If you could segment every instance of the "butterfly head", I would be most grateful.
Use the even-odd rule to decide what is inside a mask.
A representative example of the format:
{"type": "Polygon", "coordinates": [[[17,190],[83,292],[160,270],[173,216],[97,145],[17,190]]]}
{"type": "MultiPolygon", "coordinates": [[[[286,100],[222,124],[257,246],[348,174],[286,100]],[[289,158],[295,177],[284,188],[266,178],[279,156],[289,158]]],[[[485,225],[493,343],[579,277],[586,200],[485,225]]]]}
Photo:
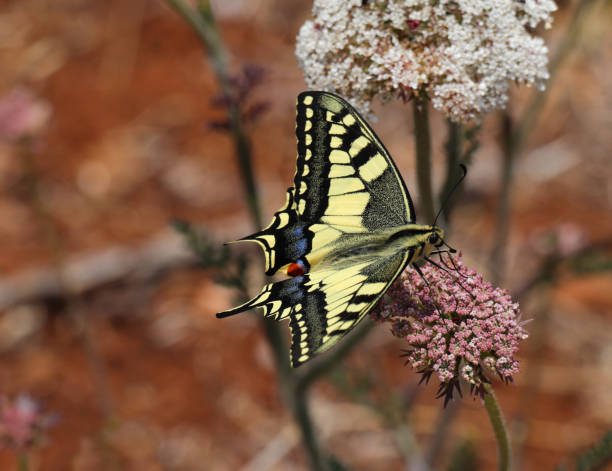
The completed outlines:
{"type": "Polygon", "coordinates": [[[423,252],[425,257],[427,256],[444,245],[444,230],[436,226],[430,226],[430,230],[426,237],[423,252]]]}

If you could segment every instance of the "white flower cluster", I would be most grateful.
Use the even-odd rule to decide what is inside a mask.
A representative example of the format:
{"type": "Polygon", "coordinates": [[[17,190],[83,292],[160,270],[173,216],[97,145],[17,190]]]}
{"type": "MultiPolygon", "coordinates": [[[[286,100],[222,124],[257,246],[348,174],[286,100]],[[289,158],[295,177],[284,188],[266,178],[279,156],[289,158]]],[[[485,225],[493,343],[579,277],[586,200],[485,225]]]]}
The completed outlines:
{"type": "Polygon", "coordinates": [[[473,120],[506,104],[509,81],[542,87],[547,77],[547,49],[542,39],[529,32],[543,21],[548,28],[557,5],[551,0],[314,0],[313,19],[303,24],[297,39],[296,55],[305,74],[308,87],[336,92],[348,98],[356,107],[369,114],[371,101],[376,96],[385,99],[425,93],[435,107],[457,122],[473,120]]]}

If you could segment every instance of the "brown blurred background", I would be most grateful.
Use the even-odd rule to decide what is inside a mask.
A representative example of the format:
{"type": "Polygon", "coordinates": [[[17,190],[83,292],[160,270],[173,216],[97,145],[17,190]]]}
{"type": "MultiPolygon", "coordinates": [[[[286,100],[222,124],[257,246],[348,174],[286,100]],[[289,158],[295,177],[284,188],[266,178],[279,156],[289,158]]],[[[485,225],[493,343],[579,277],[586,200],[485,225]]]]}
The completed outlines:
{"type": "MultiPolygon", "coordinates": [[[[0,151],[0,395],[28,393],[60,417],[32,456],[32,470],[274,470],[307,469],[298,433],[278,397],[271,354],[253,315],[244,315],[222,321],[213,316],[233,303],[233,292],[215,284],[210,273],[195,267],[180,235],[169,227],[174,217],[204,225],[220,242],[252,232],[230,135],[212,125],[225,117],[213,99],[220,89],[202,47],[187,24],[161,0],[5,0],[0,3],[0,95],[20,86],[39,98],[52,114],[32,145],[30,159],[23,157],[23,146],[2,142],[0,151]],[[90,321],[83,332],[82,315],[90,321]]],[[[607,240],[612,236],[612,6],[600,0],[590,12],[578,41],[556,75],[545,107],[516,166],[506,287],[515,294],[532,278],[551,251],[569,252],[607,240]]],[[[513,385],[494,384],[513,435],[518,470],[551,469],[574,458],[612,426],[612,274],[605,270],[581,272],[560,267],[554,281],[531,290],[520,302],[531,336],[521,347],[521,370],[513,385]]],[[[346,361],[345,371],[319,383],[310,394],[313,412],[324,446],[357,470],[404,469],[406,451],[418,446],[425,454],[440,420],[449,420],[449,433],[435,466],[443,469],[457,445],[473,444],[481,469],[496,469],[496,451],[492,431],[480,401],[465,397],[448,413],[434,396],[438,384],[415,386],[420,378],[398,358],[403,345],[382,326],[375,329],[346,361]]],[[[295,35],[310,12],[311,2],[294,0],[213,1],[234,73],[249,64],[264,68],[264,82],[248,96],[252,103],[266,106],[247,127],[253,146],[255,172],[267,220],[282,203],[295,168],[294,101],[304,85],[294,54],[295,35]]],[[[453,215],[452,245],[461,249],[468,264],[485,272],[491,249],[499,187],[500,116],[485,119],[464,192],[453,215]]],[[[379,118],[374,127],[395,159],[415,195],[410,109],[400,103],[374,107],[379,118]]],[[[577,1],[561,3],[552,30],[544,33],[553,54],[562,40],[577,1]]],[[[445,124],[434,112],[435,184],[443,181],[445,124]]],[[[513,88],[509,111],[517,115],[530,97],[532,90],[513,88]]],[[[9,450],[0,451],[0,469],[14,469],[15,457],[9,450]]],[[[254,275],[253,293],[263,280],[254,275]]]]}

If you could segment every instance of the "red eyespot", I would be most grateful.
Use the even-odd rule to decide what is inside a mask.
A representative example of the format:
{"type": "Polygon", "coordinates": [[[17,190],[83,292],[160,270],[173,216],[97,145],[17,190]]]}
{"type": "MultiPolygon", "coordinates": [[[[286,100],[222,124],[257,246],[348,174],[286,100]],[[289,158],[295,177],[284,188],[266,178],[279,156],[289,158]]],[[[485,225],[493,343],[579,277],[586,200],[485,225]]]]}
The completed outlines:
{"type": "Polygon", "coordinates": [[[303,275],[305,272],[305,268],[303,264],[299,262],[290,263],[287,269],[287,274],[290,276],[294,277],[303,275]]]}

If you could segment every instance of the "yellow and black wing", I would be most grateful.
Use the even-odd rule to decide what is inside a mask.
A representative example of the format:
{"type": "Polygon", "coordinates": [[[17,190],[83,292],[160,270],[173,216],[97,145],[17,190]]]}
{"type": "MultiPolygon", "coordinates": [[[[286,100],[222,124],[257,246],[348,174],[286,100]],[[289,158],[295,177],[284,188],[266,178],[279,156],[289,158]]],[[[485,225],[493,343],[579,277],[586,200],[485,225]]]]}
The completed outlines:
{"type": "Polygon", "coordinates": [[[257,242],[264,250],[267,274],[272,275],[288,265],[299,261],[304,267],[304,273],[289,279],[266,285],[260,294],[250,301],[234,309],[220,313],[217,317],[224,317],[258,307],[263,309],[266,316],[279,320],[289,318],[292,335],[291,358],[294,367],[332,346],[363,318],[409,261],[409,254],[404,252],[367,257],[350,255],[360,246],[360,239],[399,226],[414,223],[415,214],[412,202],[400,174],[384,146],[362,117],[342,98],[326,92],[304,92],[297,97],[296,133],[298,141],[298,155],[294,186],[287,190],[285,206],[275,214],[270,225],[263,230],[240,240],[257,242]]]}
{"type": "Polygon", "coordinates": [[[401,253],[391,256],[376,258],[351,264],[349,260],[342,265],[325,267],[321,269],[314,268],[311,272],[278,282],[266,285],[259,295],[247,303],[232,310],[217,315],[223,317],[258,307],[263,309],[265,316],[280,321],[288,318],[291,331],[291,365],[296,367],[332,347],[339,341],[369,312],[406,265],[409,255],[401,253]]]}

